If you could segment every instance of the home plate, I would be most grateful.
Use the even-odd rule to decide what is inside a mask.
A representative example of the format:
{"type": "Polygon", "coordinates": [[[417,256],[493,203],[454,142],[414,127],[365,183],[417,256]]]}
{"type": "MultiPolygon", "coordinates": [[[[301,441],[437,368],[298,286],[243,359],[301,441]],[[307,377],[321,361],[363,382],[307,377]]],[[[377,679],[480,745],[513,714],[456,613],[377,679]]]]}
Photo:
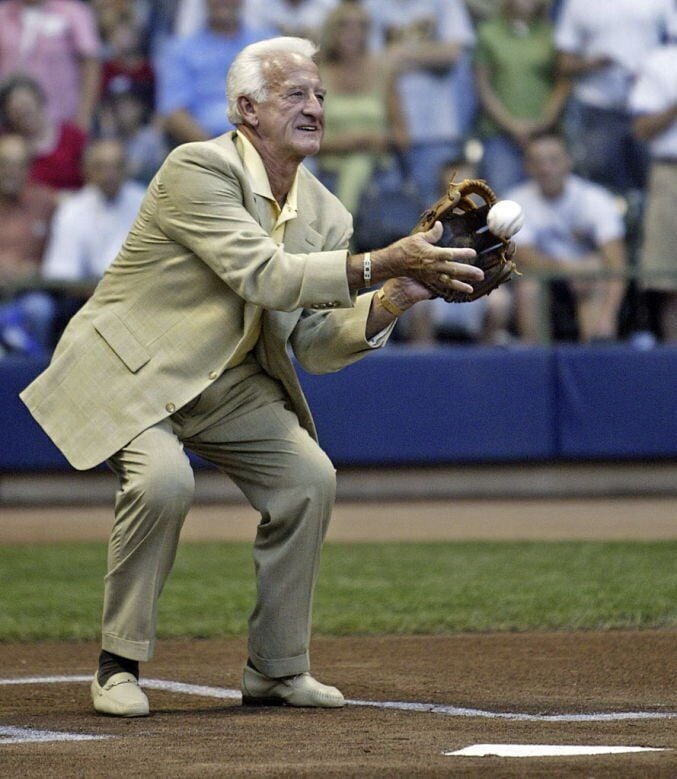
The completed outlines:
{"type": "Polygon", "coordinates": [[[632,746],[585,746],[581,745],[503,744],[475,744],[454,752],[443,752],[442,755],[457,756],[484,757],[488,756],[507,757],[541,757],[594,755],[631,753],[654,751],[664,751],[659,748],[655,748],[632,746]]]}

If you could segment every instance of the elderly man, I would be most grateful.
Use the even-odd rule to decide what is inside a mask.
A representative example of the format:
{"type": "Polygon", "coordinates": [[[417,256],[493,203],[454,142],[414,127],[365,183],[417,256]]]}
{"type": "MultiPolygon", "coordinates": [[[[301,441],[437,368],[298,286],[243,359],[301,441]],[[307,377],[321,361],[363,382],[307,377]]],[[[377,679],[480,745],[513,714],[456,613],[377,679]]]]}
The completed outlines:
{"type": "Polygon", "coordinates": [[[138,661],[148,660],[154,651],[157,601],[174,559],[179,533],[193,494],[193,475],[183,446],[212,462],[232,478],[261,515],[254,548],[258,598],[250,618],[249,657],[242,678],[243,703],[333,707],[344,705],[340,691],[317,682],[309,673],[310,610],[321,547],[334,500],[335,470],[316,442],[314,425],[286,347],[290,345],[302,367],[317,373],[338,370],[384,343],[398,314],[430,295],[411,275],[437,273],[453,288],[467,290],[483,273],[461,261],[473,257],[473,250],[448,250],[432,245],[441,236],[441,225],[366,255],[348,255],[351,216],[300,163],[319,150],[322,136],[324,92],[309,40],[277,38],[248,46],[238,55],[227,76],[229,117],[237,129],[210,141],[187,144],[173,151],[152,182],[129,237],[94,294],[69,325],[47,370],[21,394],[34,415],[76,468],[84,469],[106,460],[119,479],[104,596],[103,649],[92,689],[95,710],[124,717],[148,714],[148,700],[138,685],[138,661]],[[379,281],[386,281],[379,293],[354,293],[379,281]]]}

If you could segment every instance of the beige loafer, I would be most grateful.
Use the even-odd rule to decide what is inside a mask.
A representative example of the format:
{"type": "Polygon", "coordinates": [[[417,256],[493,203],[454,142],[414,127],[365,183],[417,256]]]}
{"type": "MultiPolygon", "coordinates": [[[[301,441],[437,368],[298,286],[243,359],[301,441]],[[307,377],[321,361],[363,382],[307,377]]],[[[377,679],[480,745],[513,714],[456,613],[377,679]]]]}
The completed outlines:
{"type": "Polygon", "coordinates": [[[147,697],[141,689],[135,675],[125,672],[113,674],[102,687],[99,683],[96,673],[91,685],[91,694],[95,710],[100,713],[120,717],[140,717],[149,715],[149,702],[147,697]]]}
{"type": "Polygon", "coordinates": [[[277,679],[269,678],[250,667],[246,666],[243,673],[241,685],[243,700],[243,705],[258,706],[277,706],[284,705],[300,707],[338,708],[344,706],[344,696],[337,688],[321,684],[307,672],[299,675],[277,679]]]}

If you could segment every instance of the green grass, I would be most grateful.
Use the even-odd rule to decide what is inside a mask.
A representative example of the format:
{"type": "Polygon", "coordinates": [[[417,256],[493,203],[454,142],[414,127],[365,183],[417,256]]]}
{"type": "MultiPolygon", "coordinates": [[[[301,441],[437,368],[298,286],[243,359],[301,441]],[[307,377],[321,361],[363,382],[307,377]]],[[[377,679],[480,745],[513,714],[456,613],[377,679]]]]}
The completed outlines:
{"type": "MultiPolygon", "coordinates": [[[[633,543],[563,542],[559,543],[485,542],[479,543],[389,544],[328,544],[325,548],[314,613],[315,633],[337,635],[379,633],[438,633],[466,631],[677,627],[677,542],[633,543]]],[[[85,639],[98,636],[106,550],[99,544],[58,544],[50,546],[0,547],[0,640],[85,639]]],[[[208,637],[243,635],[254,595],[253,567],[249,544],[183,544],[160,605],[160,635],[208,637]]]]}

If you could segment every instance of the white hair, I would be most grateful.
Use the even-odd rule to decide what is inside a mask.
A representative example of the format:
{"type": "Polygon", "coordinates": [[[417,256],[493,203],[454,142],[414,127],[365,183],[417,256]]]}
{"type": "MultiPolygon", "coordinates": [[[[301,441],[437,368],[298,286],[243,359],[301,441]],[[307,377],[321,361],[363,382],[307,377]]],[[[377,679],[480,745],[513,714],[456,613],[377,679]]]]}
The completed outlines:
{"type": "Polygon", "coordinates": [[[266,101],[267,97],[267,86],[262,67],[264,61],[277,54],[284,53],[297,54],[309,59],[313,58],[319,49],[312,41],[302,38],[285,36],[263,40],[249,45],[240,51],[232,63],[227,75],[226,86],[226,95],[228,104],[227,117],[233,125],[242,124],[244,120],[236,102],[240,96],[247,96],[258,102],[266,101]]]}

